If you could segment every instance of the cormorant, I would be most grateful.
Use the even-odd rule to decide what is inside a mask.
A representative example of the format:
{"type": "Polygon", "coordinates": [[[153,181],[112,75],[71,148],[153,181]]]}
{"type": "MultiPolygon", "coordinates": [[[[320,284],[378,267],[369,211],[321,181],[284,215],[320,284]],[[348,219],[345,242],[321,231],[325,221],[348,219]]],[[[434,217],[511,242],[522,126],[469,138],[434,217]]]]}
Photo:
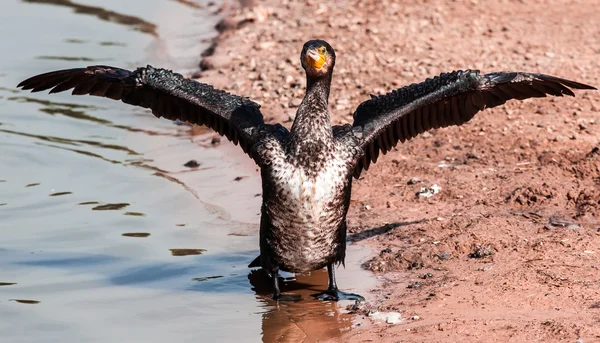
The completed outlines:
{"type": "Polygon", "coordinates": [[[344,262],[346,246],[346,217],[350,201],[352,177],[356,178],[373,163],[396,145],[428,130],[466,123],[479,111],[504,104],[508,100],[536,97],[574,95],[570,89],[596,89],[588,85],[548,75],[518,72],[499,72],[483,74],[476,70],[460,70],[447,73],[372,98],[360,104],[354,113],[354,124],[331,126],[328,108],[330,86],[336,58],[333,48],[324,40],[311,40],[304,44],[300,57],[307,78],[307,88],[290,131],[279,124],[266,124],[257,104],[246,98],[240,97],[184,77],[171,71],[147,66],[132,71],[101,65],[50,72],[32,77],[17,86],[35,92],[50,89],[50,94],[73,88],[72,94],[87,94],[105,97],[150,109],[155,116],[207,126],[240,146],[260,167],[262,179],[262,201],[260,231],[260,255],[250,266],[262,266],[273,278],[274,298],[280,298],[278,271],[305,272],[327,267],[329,275],[328,289],[319,295],[320,299],[363,299],[358,295],[338,291],[333,266],[344,262]]]}

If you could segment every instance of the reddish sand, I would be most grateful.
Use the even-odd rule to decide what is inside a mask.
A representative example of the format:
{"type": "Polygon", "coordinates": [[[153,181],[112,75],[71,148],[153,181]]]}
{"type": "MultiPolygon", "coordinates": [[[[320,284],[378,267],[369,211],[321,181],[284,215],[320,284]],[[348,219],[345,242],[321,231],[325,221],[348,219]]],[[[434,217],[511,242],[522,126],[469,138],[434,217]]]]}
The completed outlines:
{"type": "MultiPolygon", "coordinates": [[[[379,323],[349,331],[340,341],[359,342],[447,342],[458,339],[467,342],[556,342],[600,342],[600,92],[578,92],[575,98],[550,98],[511,102],[502,107],[484,111],[464,126],[435,130],[398,146],[355,182],[348,220],[352,239],[380,251],[364,266],[384,278],[380,289],[373,290],[368,307],[401,312],[405,321],[395,326],[379,323]],[[442,191],[429,198],[415,196],[420,188],[438,184],[442,191]],[[407,184],[415,176],[422,181],[407,184]]],[[[352,122],[352,110],[371,94],[377,94],[451,70],[469,68],[485,72],[515,70],[546,73],[600,86],[600,1],[578,0],[556,1],[483,1],[479,0],[429,1],[291,1],[261,0],[246,8],[224,9],[229,15],[214,54],[204,59],[200,80],[260,102],[268,121],[280,121],[289,127],[304,91],[304,75],[299,64],[299,52],[306,39],[319,38],[329,41],[338,54],[330,102],[334,123],[352,122]]]]}

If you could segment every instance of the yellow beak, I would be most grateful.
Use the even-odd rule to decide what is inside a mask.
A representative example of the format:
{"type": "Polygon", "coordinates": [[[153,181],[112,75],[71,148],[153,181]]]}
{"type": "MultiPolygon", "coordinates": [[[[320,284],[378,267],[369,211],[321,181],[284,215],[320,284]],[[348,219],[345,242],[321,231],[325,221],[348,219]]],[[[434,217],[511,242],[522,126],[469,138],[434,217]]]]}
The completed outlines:
{"type": "Polygon", "coordinates": [[[322,54],[318,52],[313,49],[307,51],[306,59],[306,63],[311,66],[317,69],[319,69],[322,67],[326,60],[324,54],[322,54]]]}

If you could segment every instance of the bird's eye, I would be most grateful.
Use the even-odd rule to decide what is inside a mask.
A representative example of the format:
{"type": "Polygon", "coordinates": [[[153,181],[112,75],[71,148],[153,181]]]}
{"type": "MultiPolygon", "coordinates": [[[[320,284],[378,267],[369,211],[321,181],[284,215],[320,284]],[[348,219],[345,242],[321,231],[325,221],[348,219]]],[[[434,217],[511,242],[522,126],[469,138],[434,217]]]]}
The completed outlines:
{"type": "Polygon", "coordinates": [[[324,54],[325,54],[326,50],[326,49],[324,46],[321,50],[321,53],[324,54]]]}

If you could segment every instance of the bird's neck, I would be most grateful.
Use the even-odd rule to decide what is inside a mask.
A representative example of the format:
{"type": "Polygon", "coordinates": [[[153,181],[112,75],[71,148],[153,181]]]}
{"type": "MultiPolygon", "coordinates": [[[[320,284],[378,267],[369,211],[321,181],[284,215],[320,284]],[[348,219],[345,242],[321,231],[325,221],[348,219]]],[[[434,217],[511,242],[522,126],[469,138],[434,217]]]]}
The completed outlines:
{"type": "MultiPolygon", "coordinates": [[[[308,145],[312,146],[316,144],[327,145],[332,141],[333,136],[328,107],[328,100],[331,81],[331,75],[327,75],[319,78],[307,78],[307,92],[302,102],[299,107],[293,124],[291,130],[291,141],[295,153],[301,153],[304,147],[308,145]]],[[[309,148],[314,150],[314,147],[309,148]]]]}
{"type": "Polygon", "coordinates": [[[323,101],[325,105],[329,102],[328,101],[332,77],[332,74],[328,74],[321,77],[307,77],[307,92],[306,96],[315,94],[313,95],[320,97],[322,101],[323,101]]]}

